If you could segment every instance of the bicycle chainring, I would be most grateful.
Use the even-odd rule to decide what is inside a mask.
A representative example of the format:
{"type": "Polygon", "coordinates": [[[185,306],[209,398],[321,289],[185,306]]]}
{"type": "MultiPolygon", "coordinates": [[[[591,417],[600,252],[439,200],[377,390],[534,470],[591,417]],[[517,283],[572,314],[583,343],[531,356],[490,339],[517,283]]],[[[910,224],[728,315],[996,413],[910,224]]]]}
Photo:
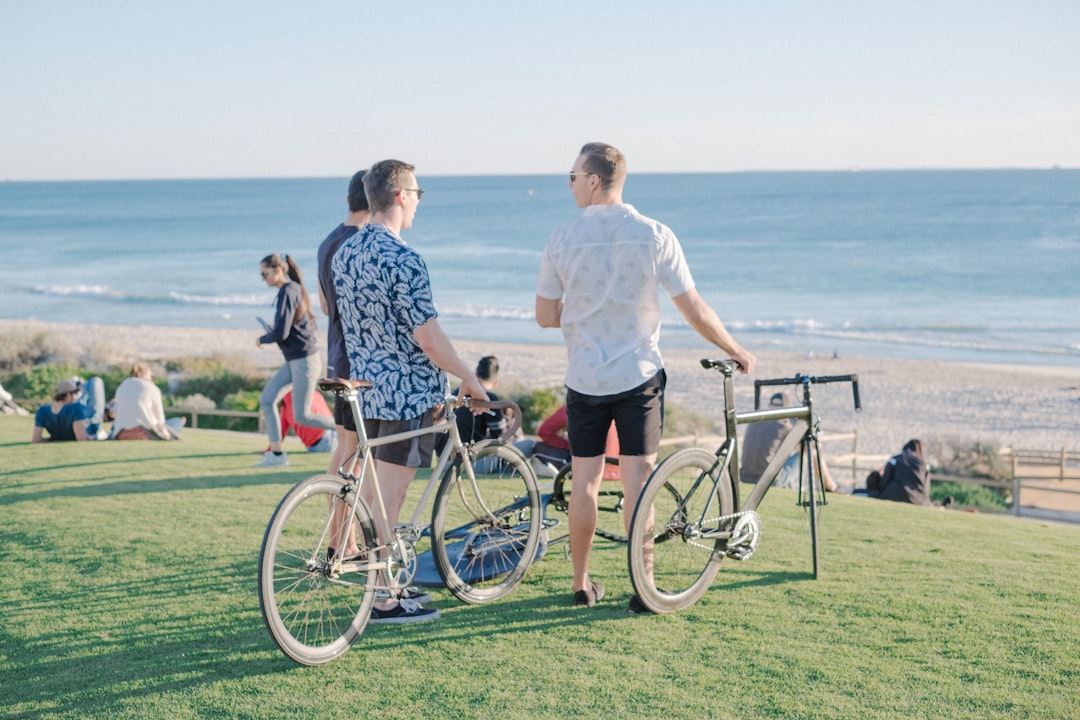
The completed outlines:
{"type": "Polygon", "coordinates": [[[727,543],[725,552],[727,556],[740,561],[748,560],[755,552],[760,542],[761,532],[761,525],[759,516],[756,512],[751,510],[740,515],[732,531],[731,537],[727,543]]]}
{"type": "Polygon", "coordinates": [[[407,538],[398,538],[391,548],[391,556],[388,565],[388,573],[392,578],[394,587],[405,587],[411,584],[418,567],[418,559],[414,543],[407,538]]]}

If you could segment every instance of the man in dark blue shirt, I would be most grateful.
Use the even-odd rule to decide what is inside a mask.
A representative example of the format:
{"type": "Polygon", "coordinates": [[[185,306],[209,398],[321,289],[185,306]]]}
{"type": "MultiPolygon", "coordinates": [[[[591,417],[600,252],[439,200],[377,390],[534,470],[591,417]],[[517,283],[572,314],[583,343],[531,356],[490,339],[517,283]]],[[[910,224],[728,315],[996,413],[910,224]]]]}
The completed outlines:
{"type": "Polygon", "coordinates": [[[55,388],[53,401],[49,404],[41,406],[35,414],[35,423],[32,436],[32,443],[55,441],[84,441],[96,438],[87,431],[92,417],[92,411],[84,405],[76,401],[80,392],[79,386],[73,380],[65,380],[58,383],[55,388]]]}

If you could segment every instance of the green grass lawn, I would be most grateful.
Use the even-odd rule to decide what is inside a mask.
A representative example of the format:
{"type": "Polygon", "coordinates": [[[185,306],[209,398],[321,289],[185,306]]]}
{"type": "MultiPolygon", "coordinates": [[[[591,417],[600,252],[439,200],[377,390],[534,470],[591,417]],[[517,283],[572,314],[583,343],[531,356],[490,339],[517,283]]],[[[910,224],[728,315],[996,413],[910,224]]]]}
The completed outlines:
{"type": "Polygon", "coordinates": [[[183,441],[30,445],[31,418],[0,416],[0,718],[606,718],[1060,718],[1080,716],[1079,528],[1000,516],[944,511],[831,495],[822,520],[822,577],[811,579],[807,522],[790,491],[773,491],[762,506],[763,539],[756,556],[744,563],[726,561],[713,589],[696,606],[673,616],[629,616],[624,609],[630,594],[625,547],[599,539],[594,546],[594,576],[607,584],[608,596],[592,610],[570,606],[571,567],[562,545],[554,545],[510,597],[488,606],[463,606],[443,590],[435,593],[442,620],[413,627],[370,627],[345,657],[321,668],[298,667],[278,652],[262,623],[256,591],[257,554],[266,523],[286,488],[309,474],[324,471],[329,456],[291,452],[291,468],[251,469],[266,443],[254,436],[188,430],[183,441]]]}

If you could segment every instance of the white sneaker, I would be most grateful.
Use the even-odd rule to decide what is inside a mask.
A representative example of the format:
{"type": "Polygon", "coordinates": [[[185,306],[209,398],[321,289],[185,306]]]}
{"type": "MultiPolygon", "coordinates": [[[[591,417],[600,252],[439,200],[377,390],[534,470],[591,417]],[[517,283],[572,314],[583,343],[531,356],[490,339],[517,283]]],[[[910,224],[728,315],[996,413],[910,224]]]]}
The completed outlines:
{"type": "Polygon", "coordinates": [[[253,465],[253,467],[280,467],[289,465],[287,456],[284,452],[277,456],[271,451],[266,451],[266,452],[261,460],[253,465]]]}

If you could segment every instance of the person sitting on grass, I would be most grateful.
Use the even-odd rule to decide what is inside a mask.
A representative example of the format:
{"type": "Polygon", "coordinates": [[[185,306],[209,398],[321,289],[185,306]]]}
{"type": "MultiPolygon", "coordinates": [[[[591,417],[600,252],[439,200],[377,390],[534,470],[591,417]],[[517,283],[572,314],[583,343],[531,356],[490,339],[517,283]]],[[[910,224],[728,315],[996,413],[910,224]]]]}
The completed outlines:
{"type": "MultiPolygon", "coordinates": [[[[293,413],[293,393],[291,389],[282,397],[280,410],[281,426],[281,437],[285,438],[290,430],[298,437],[309,453],[332,453],[338,444],[335,430],[325,430],[320,427],[303,425],[296,423],[293,413]]],[[[311,409],[313,414],[329,417],[334,417],[321,393],[315,392],[312,397],[311,409]]]]}
{"type": "Polygon", "coordinates": [[[186,418],[180,417],[166,420],[164,412],[161,391],[152,381],[152,371],[148,364],[136,361],[130,369],[129,375],[116,390],[114,406],[115,417],[110,437],[121,440],[172,439],[180,439],[180,430],[186,422],[186,418]]]}
{"type": "MultiPolygon", "coordinates": [[[[96,430],[90,431],[94,412],[79,400],[82,393],[80,385],[73,380],[63,380],[56,384],[52,402],[42,406],[36,411],[31,443],[97,440],[96,430]]],[[[101,378],[93,378],[91,382],[96,381],[103,388],[101,378]]],[[[104,394],[99,392],[98,398],[104,394]]]]}
{"type": "MultiPolygon", "coordinates": [[[[789,419],[775,420],[748,424],[744,435],[742,461],[740,468],[740,481],[747,483],[756,483],[763,473],[792,428],[794,422],[789,419]]],[[[788,458],[773,482],[773,487],[798,488],[800,480],[800,453],[798,449],[788,458]]],[[[821,473],[822,485],[826,491],[833,492],[837,491],[838,485],[833,479],[825,460],[821,458],[821,473]]],[[[781,392],[777,392],[770,398],[770,407],[779,408],[787,406],[785,395],[781,392]]]]}
{"type": "MultiPolygon", "coordinates": [[[[911,439],[903,447],[901,453],[890,458],[881,472],[875,471],[867,478],[867,494],[871,497],[930,507],[935,506],[930,497],[930,487],[929,470],[925,459],[922,441],[918,439],[911,439]]],[[[953,502],[949,497],[943,505],[948,508],[953,502]]]]}

